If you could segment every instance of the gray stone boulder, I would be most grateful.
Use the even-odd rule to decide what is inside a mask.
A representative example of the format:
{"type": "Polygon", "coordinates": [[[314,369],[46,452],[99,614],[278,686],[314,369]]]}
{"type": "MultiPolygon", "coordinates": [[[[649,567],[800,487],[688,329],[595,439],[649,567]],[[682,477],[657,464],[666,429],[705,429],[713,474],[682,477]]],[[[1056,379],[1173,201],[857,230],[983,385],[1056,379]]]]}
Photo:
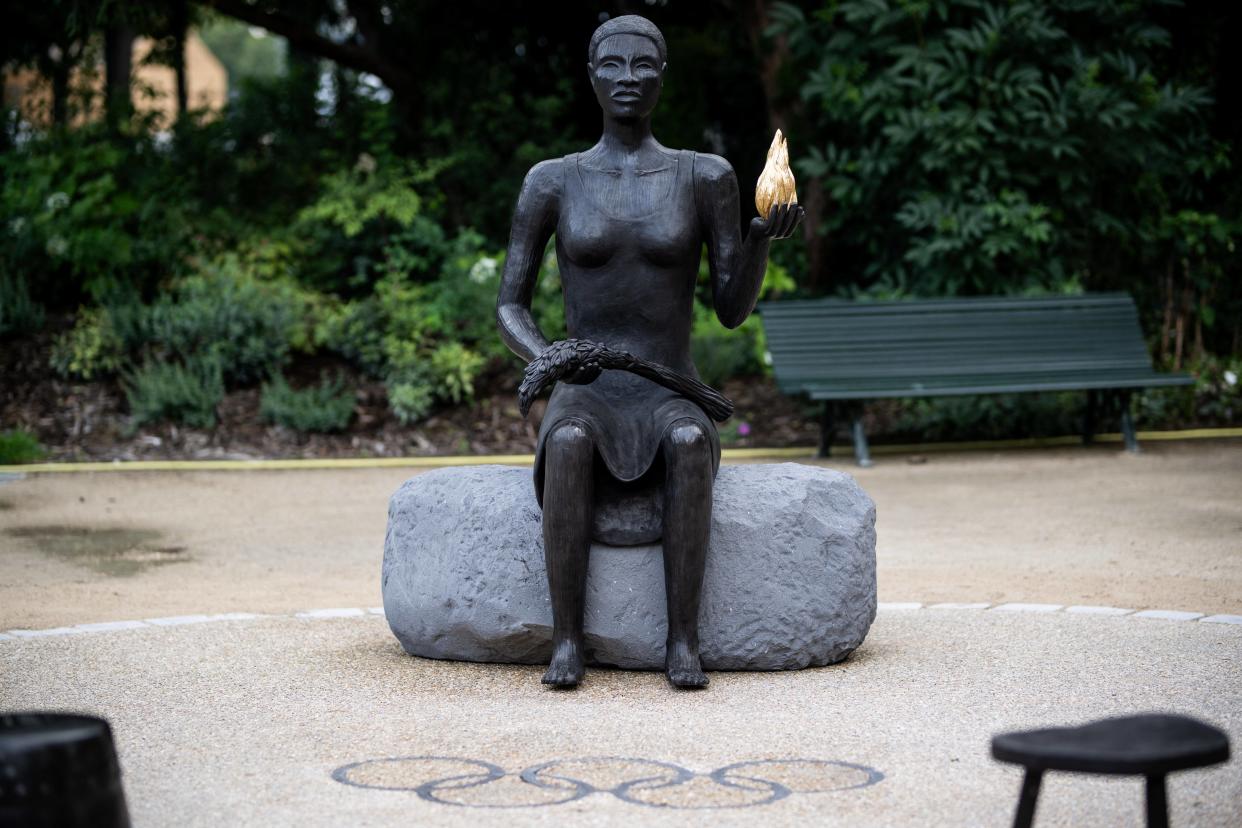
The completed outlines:
{"type": "MultiPolygon", "coordinates": [[[[713,517],[700,619],[701,655],[705,669],[774,670],[831,664],[844,659],[861,644],[876,613],[875,505],[850,475],[822,468],[788,464],[722,466],[715,483],[713,517]]],[[[382,575],[383,605],[392,630],[407,652],[424,657],[487,662],[542,663],[550,657],[551,612],[542,551],[541,518],[528,469],[499,466],[442,468],[408,480],[391,498],[382,575]]],[[[586,646],[592,664],[662,670],[667,627],[661,546],[615,547],[592,545],[586,597],[586,646]]]]}

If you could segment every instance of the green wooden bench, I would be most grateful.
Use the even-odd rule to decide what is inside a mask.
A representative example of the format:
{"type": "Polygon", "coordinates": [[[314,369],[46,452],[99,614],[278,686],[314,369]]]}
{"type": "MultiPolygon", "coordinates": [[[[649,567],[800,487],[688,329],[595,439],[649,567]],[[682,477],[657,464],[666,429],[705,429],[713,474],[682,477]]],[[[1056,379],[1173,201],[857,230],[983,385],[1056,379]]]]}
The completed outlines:
{"type": "Polygon", "coordinates": [[[1119,407],[1126,450],[1138,451],[1128,399],[1133,389],[1191,384],[1186,374],[1159,374],[1153,369],[1131,297],[1120,292],[1034,298],[1000,297],[874,302],[865,303],[831,299],[765,302],[759,306],[776,379],[783,392],[825,402],[819,454],[827,457],[841,407],[853,408],[852,427],[856,460],[870,466],[869,452],[860,417],[861,402],[869,399],[1076,390],[1088,392],[1083,428],[1084,443],[1092,441],[1101,391],[1119,407]]]}

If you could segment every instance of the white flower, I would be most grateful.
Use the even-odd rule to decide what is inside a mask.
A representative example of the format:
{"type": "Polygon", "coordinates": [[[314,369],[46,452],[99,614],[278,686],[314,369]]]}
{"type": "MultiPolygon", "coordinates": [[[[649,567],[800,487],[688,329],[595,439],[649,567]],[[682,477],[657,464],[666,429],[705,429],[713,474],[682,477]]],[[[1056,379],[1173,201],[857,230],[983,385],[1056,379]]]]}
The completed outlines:
{"type": "Polygon", "coordinates": [[[50,257],[63,257],[68,251],[68,242],[64,237],[57,235],[49,238],[46,243],[46,251],[50,257]]]}
{"type": "Polygon", "coordinates": [[[21,235],[24,230],[25,230],[27,222],[25,218],[19,216],[10,220],[8,226],[9,231],[14,235],[21,235]]]}
{"type": "Polygon", "coordinates": [[[55,192],[48,196],[45,203],[46,209],[53,212],[68,206],[70,202],[68,194],[64,192],[55,192]]]}
{"type": "Polygon", "coordinates": [[[1226,370],[1223,375],[1225,381],[1228,385],[1233,386],[1237,384],[1238,376],[1233,370],[1226,370]]]}
{"type": "Polygon", "coordinates": [[[494,257],[484,256],[474,263],[469,272],[469,279],[476,284],[485,284],[494,278],[497,274],[499,270],[499,261],[494,257]]]}
{"type": "Polygon", "coordinates": [[[355,166],[355,171],[367,174],[373,173],[377,167],[376,159],[368,153],[364,152],[358,156],[355,166]]]}

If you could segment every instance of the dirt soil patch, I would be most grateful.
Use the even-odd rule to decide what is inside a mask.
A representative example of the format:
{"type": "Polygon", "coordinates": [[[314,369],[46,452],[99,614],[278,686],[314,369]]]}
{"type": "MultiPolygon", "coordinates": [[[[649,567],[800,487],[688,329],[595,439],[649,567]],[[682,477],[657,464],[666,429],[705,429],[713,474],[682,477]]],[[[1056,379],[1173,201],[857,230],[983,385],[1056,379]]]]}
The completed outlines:
{"type": "MultiPolygon", "coordinates": [[[[410,425],[401,424],[389,409],[384,385],[360,374],[345,362],[321,358],[298,359],[286,372],[295,386],[314,384],[322,375],[341,375],[356,392],[355,416],[347,430],[336,434],[306,434],[261,421],[259,389],[230,390],[217,408],[218,424],[214,429],[197,429],[165,423],[132,428],[121,383],[115,379],[87,383],[63,381],[47,365],[54,335],[47,333],[8,342],[0,350],[0,375],[6,390],[0,402],[0,428],[22,428],[35,434],[53,461],[439,456],[469,454],[532,454],[547,400],[538,400],[526,420],[518,412],[516,389],[521,375],[517,369],[485,376],[479,385],[492,391],[467,404],[439,409],[423,421],[410,425]]],[[[818,430],[816,409],[781,394],[769,377],[733,379],[721,390],[735,402],[736,416],[722,428],[722,443],[728,447],[815,446],[818,430]]]]}

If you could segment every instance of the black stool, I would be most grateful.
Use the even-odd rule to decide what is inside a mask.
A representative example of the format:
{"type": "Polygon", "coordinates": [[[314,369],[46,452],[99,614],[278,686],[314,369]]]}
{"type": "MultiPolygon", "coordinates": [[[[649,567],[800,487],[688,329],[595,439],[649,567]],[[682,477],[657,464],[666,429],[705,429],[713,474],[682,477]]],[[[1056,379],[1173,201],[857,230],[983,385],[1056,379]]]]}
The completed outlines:
{"type": "Polygon", "coordinates": [[[50,713],[0,714],[0,828],[20,826],[27,828],[129,828],[130,822],[120,778],[120,769],[110,729],[106,721],[90,716],[50,713]]]}
{"type": "Polygon", "coordinates": [[[1111,775],[1142,775],[1146,777],[1146,807],[1148,828],[1166,828],[1169,819],[1164,777],[1170,772],[1207,766],[1227,761],[1230,755],[1229,738],[1221,730],[1185,716],[1161,714],[1146,714],[1102,720],[1074,728],[1054,728],[1002,734],[992,739],[992,754],[995,759],[1025,766],[1026,772],[1014,821],[1015,828],[1031,828],[1044,770],[1054,770],[1111,775]]]}

